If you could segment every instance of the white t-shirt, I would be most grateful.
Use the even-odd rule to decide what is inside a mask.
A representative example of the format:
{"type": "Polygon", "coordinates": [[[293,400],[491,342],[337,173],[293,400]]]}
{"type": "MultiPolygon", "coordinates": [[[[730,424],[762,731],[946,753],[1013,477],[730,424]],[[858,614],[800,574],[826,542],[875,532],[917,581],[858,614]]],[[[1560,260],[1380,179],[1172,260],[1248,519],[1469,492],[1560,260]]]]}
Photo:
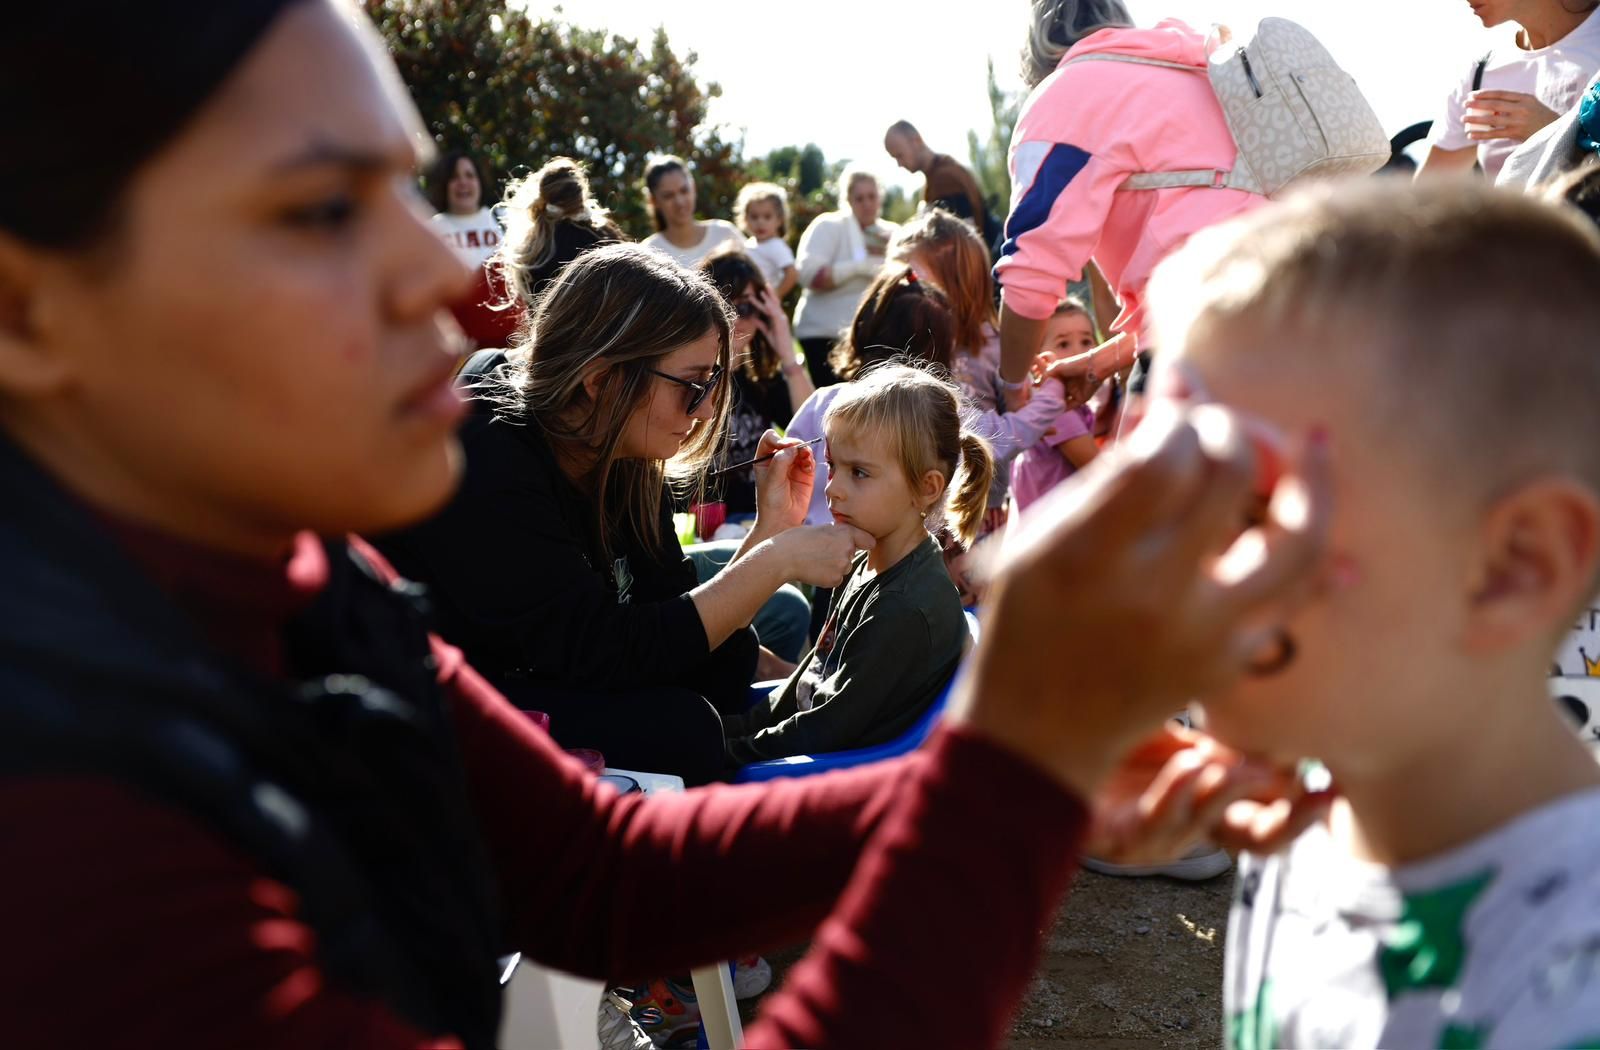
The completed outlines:
{"type": "Polygon", "coordinates": [[[761,270],[769,285],[776,289],[782,278],[784,270],[795,264],[795,255],[783,238],[774,237],[760,243],[754,237],[745,239],[745,249],[761,270]]]}
{"type": "MultiPolygon", "coordinates": [[[[1595,12],[1563,38],[1546,47],[1532,50],[1520,49],[1513,40],[1501,40],[1490,53],[1480,89],[1530,93],[1559,116],[1577,104],[1586,85],[1600,67],[1600,11],[1595,12]]],[[[1466,137],[1465,123],[1476,60],[1469,64],[1461,81],[1448,97],[1443,116],[1435,121],[1433,144],[1441,149],[1458,150],[1478,145],[1478,161],[1491,181],[1498,175],[1507,158],[1520,144],[1507,139],[1476,143],[1466,137]]]]}
{"type": "Polygon", "coordinates": [[[500,245],[503,235],[502,228],[489,207],[485,206],[469,216],[458,216],[447,213],[437,213],[431,218],[435,228],[443,240],[454,249],[463,262],[475,269],[481,267],[500,245]]]}
{"type": "Polygon", "coordinates": [[[642,242],[645,247],[653,249],[672,258],[687,268],[696,269],[705,257],[722,244],[730,240],[742,240],[742,234],[734,225],[724,220],[712,219],[699,222],[704,234],[698,244],[686,249],[672,244],[662,231],[655,233],[642,242]]]}
{"type": "Polygon", "coordinates": [[[1302,836],[1286,855],[1273,858],[1241,856],[1228,932],[1224,992],[1229,1047],[1570,1047],[1595,1045],[1600,1036],[1600,833],[1600,788],[1551,802],[1456,850],[1394,870],[1356,861],[1341,850],[1324,824],[1302,836]]]}

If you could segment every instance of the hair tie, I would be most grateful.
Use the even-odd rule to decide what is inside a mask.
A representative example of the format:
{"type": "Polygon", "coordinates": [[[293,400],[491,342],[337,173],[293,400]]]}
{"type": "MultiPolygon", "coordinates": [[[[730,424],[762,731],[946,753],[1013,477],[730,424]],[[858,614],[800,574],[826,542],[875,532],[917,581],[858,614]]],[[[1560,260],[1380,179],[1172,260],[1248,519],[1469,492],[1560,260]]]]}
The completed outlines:
{"type": "Polygon", "coordinates": [[[919,283],[919,280],[914,270],[908,268],[905,272],[905,282],[910,285],[915,285],[919,283]]]}

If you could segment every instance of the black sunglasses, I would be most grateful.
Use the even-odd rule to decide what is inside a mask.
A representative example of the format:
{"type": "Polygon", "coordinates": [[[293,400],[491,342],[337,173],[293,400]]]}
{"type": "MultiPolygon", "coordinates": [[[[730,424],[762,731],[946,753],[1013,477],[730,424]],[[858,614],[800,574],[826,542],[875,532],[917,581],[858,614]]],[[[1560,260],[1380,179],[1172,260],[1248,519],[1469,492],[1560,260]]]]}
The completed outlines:
{"type": "Polygon", "coordinates": [[[723,370],[720,364],[713,368],[707,380],[699,383],[684,379],[650,368],[644,369],[649,373],[684,387],[691,391],[685,410],[686,414],[692,414],[717,387],[723,374],[723,370]]]}
{"type": "Polygon", "coordinates": [[[758,306],[753,302],[746,300],[742,300],[734,304],[734,308],[736,315],[740,318],[747,318],[755,315],[758,311],[758,306]]]}

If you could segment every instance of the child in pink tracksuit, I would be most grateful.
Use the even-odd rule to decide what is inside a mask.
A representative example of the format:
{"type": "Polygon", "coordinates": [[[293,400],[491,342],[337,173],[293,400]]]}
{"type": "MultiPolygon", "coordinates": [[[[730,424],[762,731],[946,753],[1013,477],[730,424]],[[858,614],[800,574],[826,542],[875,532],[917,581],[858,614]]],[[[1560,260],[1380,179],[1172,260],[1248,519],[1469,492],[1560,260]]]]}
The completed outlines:
{"type": "MultiPolygon", "coordinates": [[[[1206,35],[1172,18],[1150,29],[1105,27],[1079,40],[1029,96],[1019,116],[1011,148],[1012,208],[995,274],[1004,289],[1005,307],[1023,317],[1040,321],[1051,316],[1069,281],[1079,278],[1086,263],[1094,259],[1124,307],[1110,329],[1139,333],[1144,287],[1155,264],[1196,231],[1262,204],[1263,197],[1237,190],[1190,187],[1119,192],[1120,183],[1135,173],[1212,168],[1231,171],[1238,152],[1206,74],[1206,35]],[[1105,53],[1191,65],[1197,72],[1117,61],[1075,61],[1105,53]]],[[[1005,375],[1015,379],[1029,363],[1005,361],[1005,375]]]]}

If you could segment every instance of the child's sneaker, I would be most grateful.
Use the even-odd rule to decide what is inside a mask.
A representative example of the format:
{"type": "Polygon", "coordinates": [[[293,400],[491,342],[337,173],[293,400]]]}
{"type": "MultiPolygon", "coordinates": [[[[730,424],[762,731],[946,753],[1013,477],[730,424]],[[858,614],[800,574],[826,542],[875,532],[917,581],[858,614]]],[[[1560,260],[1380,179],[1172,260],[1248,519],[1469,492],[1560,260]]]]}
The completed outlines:
{"type": "Polygon", "coordinates": [[[655,1050],[655,1045],[632,1014],[634,1006],[615,989],[609,989],[600,999],[597,1014],[597,1033],[600,1050],[655,1050]]]}
{"type": "Polygon", "coordinates": [[[770,963],[758,955],[751,955],[737,959],[735,963],[732,982],[735,998],[741,1000],[748,999],[762,994],[771,986],[773,974],[770,963]]]}
{"type": "Polygon", "coordinates": [[[1178,860],[1160,864],[1136,865],[1116,864],[1086,856],[1081,857],[1081,866],[1087,870],[1108,876],[1131,877],[1163,876],[1186,881],[1205,881],[1227,872],[1232,867],[1232,859],[1226,851],[1209,845],[1200,845],[1178,860]]]}
{"type": "Polygon", "coordinates": [[[668,1048],[681,1045],[695,1046],[701,1018],[701,1012],[693,988],[668,978],[656,978],[634,990],[631,1015],[657,1047],[668,1048]]]}

